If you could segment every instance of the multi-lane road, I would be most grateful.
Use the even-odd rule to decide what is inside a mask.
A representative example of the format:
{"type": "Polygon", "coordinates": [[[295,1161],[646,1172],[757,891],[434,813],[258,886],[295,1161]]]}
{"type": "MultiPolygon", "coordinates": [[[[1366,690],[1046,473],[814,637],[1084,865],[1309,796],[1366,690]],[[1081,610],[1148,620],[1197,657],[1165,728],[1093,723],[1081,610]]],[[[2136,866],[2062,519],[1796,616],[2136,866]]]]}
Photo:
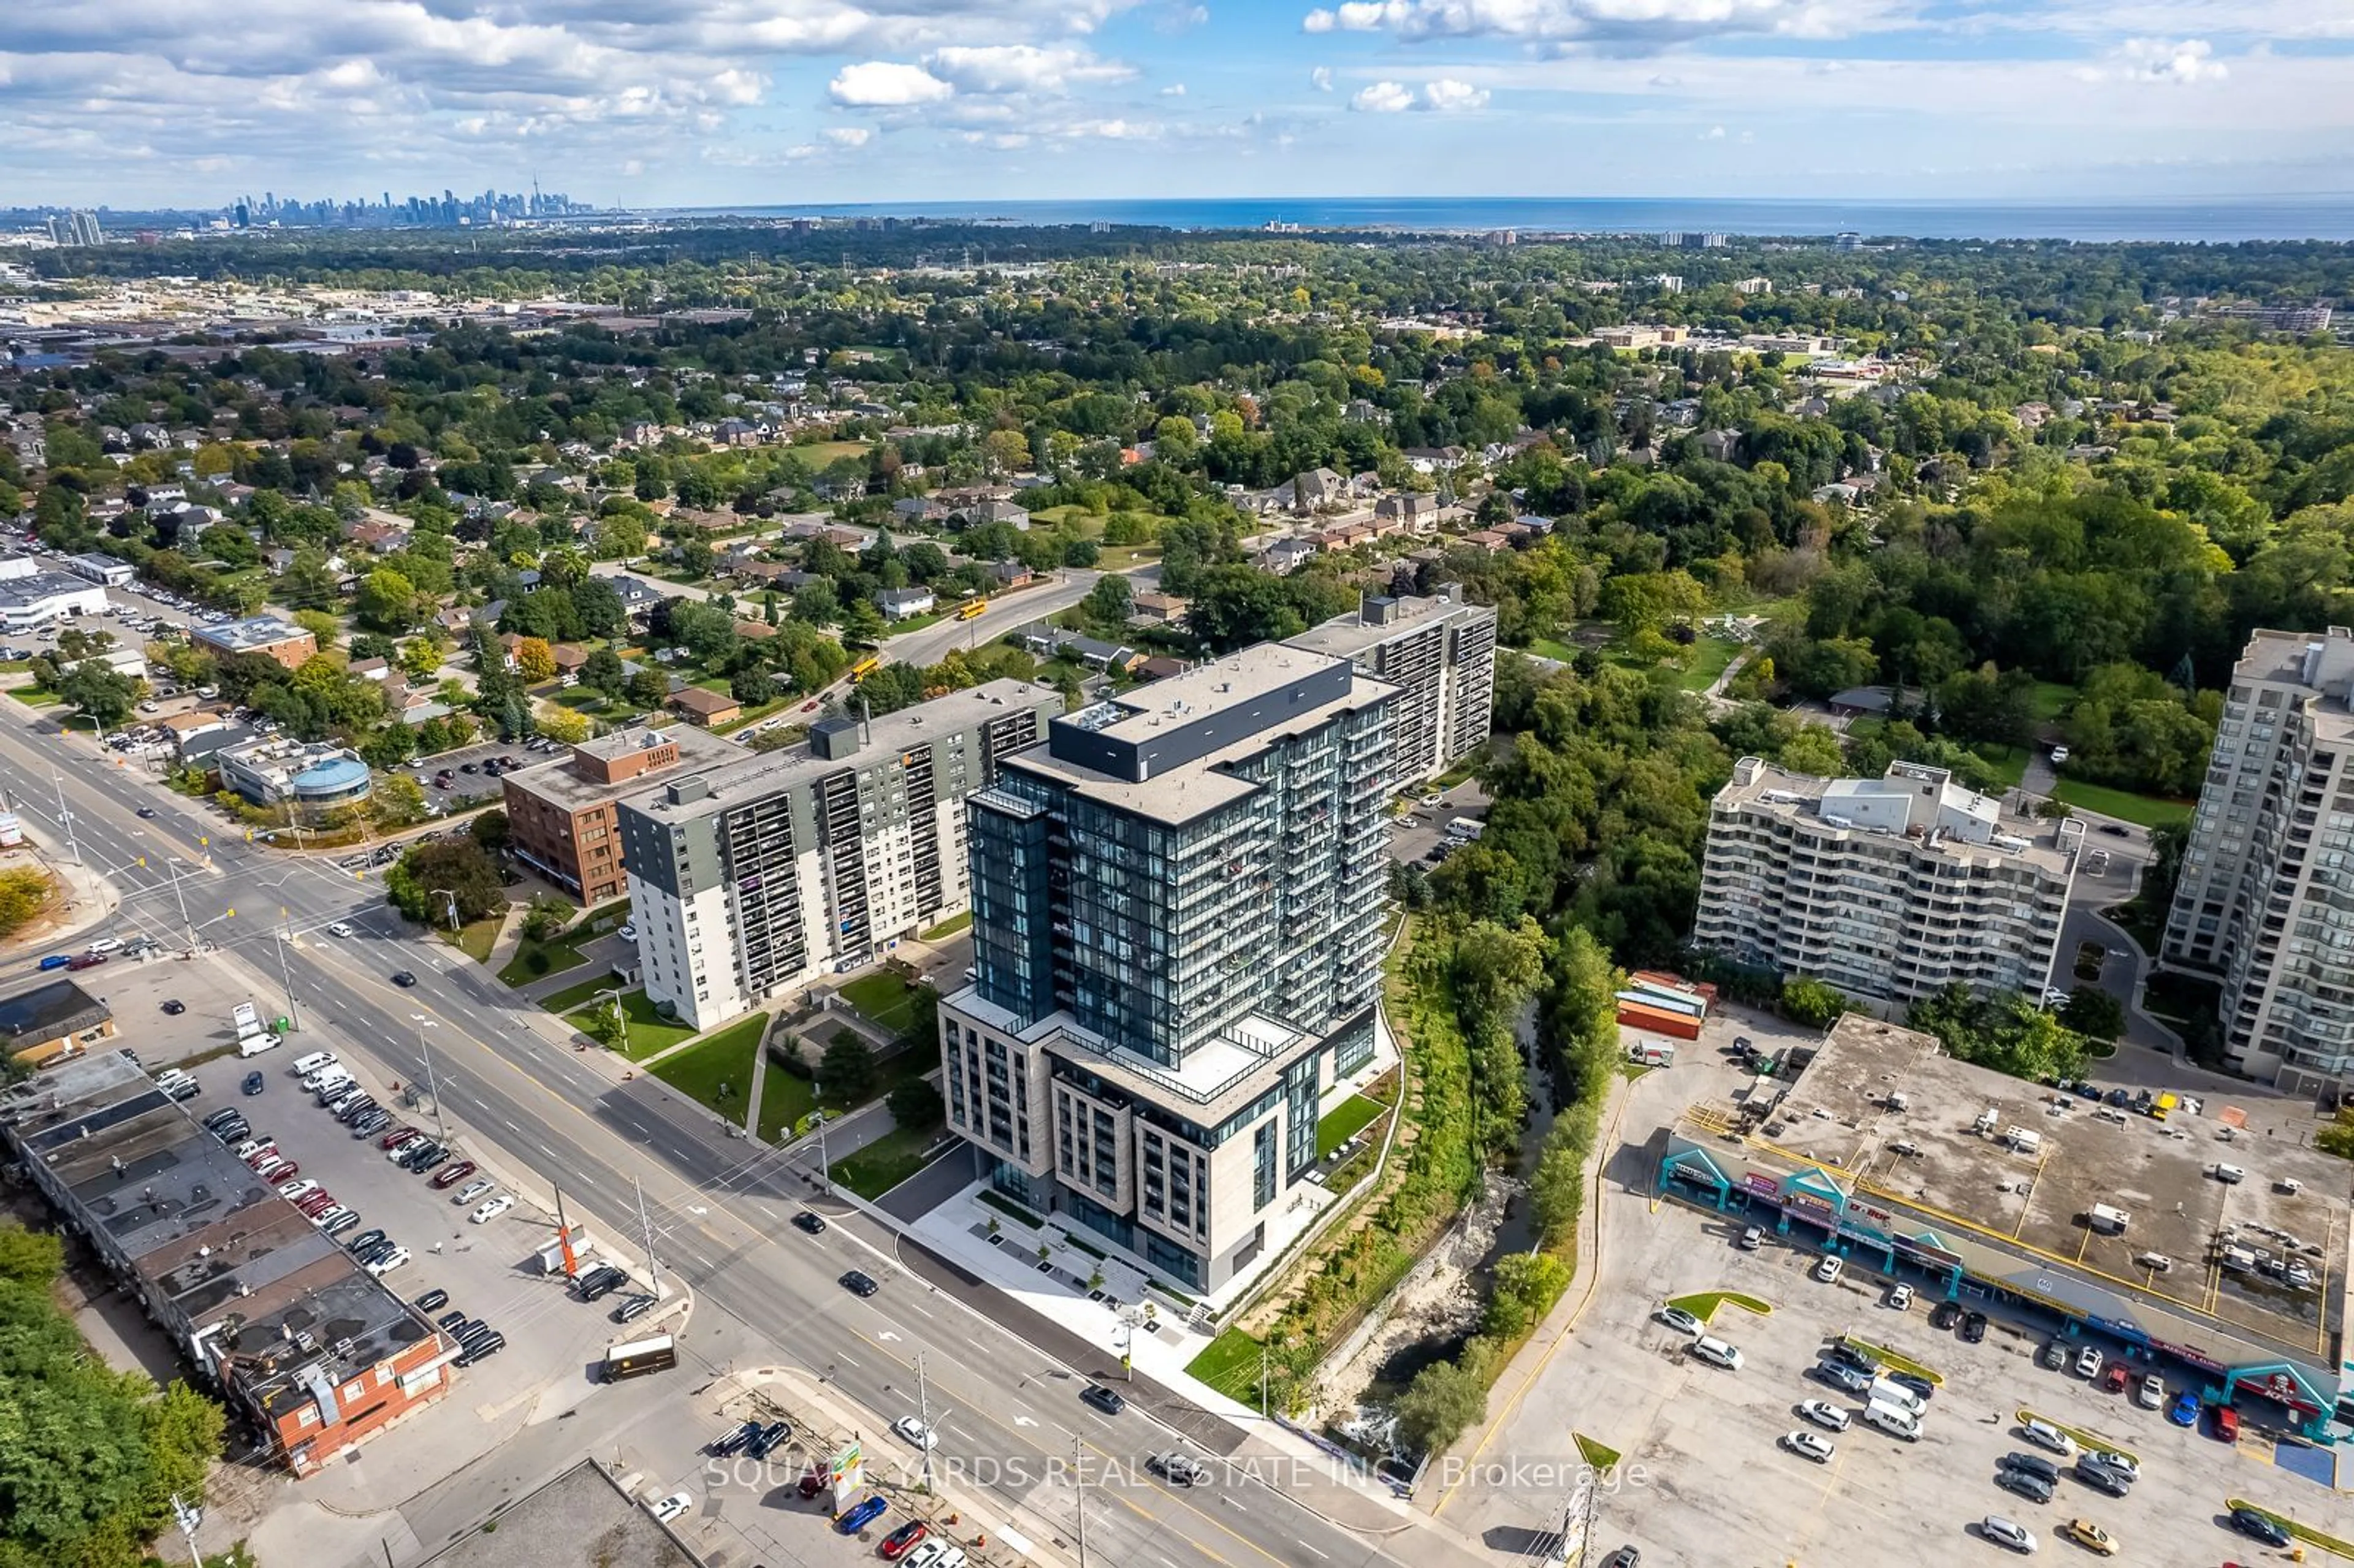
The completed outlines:
{"type": "MultiPolygon", "coordinates": [[[[921,1355],[942,1454],[1027,1536],[1074,1531],[1073,1456],[1091,1482],[1086,1499],[1090,1554],[1139,1568],[1241,1568],[1271,1562],[1308,1568],[1458,1568],[1476,1556],[1448,1533],[1389,1516],[1385,1534],[1344,1531],[1254,1474],[1216,1465],[1208,1485],[1176,1490],[1145,1478],[1142,1461],[1182,1442],[1200,1457],[1233,1454],[1248,1436],[1140,1381],[1126,1414],[1104,1418],[1076,1399],[1083,1379],[1109,1372],[1103,1356],[938,1260],[912,1254],[883,1225],[836,1204],[825,1235],[810,1238],[788,1224],[812,1192],[798,1150],[764,1150],[645,1075],[620,1079],[602,1059],[576,1053],[564,1029],[452,948],[408,935],[372,878],[250,845],[201,807],[168,795],[13,703],[0,704],[0,787],[48,842],[61,842],[60,787],[84,860],[121,891],[114,933],[145,930],[174,948],[194,936],[250,970],[260,996],[279,985],[281,921],[298,939],[281,950],[307,1027],[370,1056],[392,1078],[423,1077],[417,1015],[427,1020],[443,1110],[466,1135],[566,1194],[611,1236],[639,1234],[633,1183],[643,1189],[663,1266],[689,1282],[699,1303],[688,1349],[715,1371],[754,1360],[802,1364],[885,1423],[915,1411],[916,1361],[921,1355]],[[871,1300],[850,1296],[835,1281],[854,1266],[884,1282],[871,1300]],[[348,941],[312,936],[339,919],[358,927],[348,941]],[[419,978],[404,991],[387,978],[404,969],[419,978]]],[[[1314,1501],[1317,1483],[1296,1476],[1286,1482],[1314,1501]]]]}

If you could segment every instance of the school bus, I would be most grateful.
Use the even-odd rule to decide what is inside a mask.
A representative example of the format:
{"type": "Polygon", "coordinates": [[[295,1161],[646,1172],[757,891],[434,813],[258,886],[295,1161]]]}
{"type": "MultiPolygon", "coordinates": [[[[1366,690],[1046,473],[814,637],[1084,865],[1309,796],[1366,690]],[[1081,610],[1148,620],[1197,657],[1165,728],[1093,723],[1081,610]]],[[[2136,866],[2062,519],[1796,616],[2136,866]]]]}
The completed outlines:
{"type": "Polygon", "coordinates": [[[971,620],[981,615],[988,609],[988,599],[980,598],[960,608],[957,612],[956,618],[960,620],[971,620]]]}
{"type": "Polygon", "coordinates": [[[881,666],[880,657],[870,655],[860,660],[852,666],[849,676],[854,681],[862,680],[881,666]]]}

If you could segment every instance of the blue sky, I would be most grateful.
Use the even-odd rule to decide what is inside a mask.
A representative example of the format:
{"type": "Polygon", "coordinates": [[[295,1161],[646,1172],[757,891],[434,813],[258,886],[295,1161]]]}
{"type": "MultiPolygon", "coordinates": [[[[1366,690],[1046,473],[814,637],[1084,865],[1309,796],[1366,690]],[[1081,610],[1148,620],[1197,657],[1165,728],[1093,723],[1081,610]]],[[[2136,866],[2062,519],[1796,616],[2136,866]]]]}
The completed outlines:
{"type": "Polygon", "coordinates": [[[47,0],[0,10],[0,157],[9,201],[205,204],[268,189],[310,196],[543,185],[599,202],[631,205],[1320,195],[1959,197],[2071,201],[2346,190],[2354,117],[2354,0],[1357,0],[1326,6],[1284,0],[47,0]]]}

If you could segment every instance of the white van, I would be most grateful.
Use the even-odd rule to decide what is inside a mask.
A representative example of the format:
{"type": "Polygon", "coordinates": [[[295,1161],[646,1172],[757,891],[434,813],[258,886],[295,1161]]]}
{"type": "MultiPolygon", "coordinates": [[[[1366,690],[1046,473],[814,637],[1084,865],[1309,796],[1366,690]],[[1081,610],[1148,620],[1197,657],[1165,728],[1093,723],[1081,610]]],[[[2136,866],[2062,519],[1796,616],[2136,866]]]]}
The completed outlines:
{"type": "Polygon", "coordinates": [[[283,1042],[282,1036],[266,1032],[259,1032],[242,1036],[239,1042],[239,1053],[241,1057],[249,1057],[280,1046],[283,1042]]]}
{"type": "Polygon", "coordinates": [[[2229,1163],[2218,1163],[2212,1169],[2213,1178],[2220,1182],[2228,1185],[2237,1185],[2243,1181],[2246,1174],[2244,1169],[2229,1163]]]}
{"type": "Polygon", "coordinates": [[[1739,1371],[1743,1364],[1743,1355],[1738,1348],[1727,1341],[1703,1334],[1694,1339],[1688,1351],[1691,1355],[1725,1370],[1739,1371]]]}
{"type": "Polygon", "coordinates": [[[1872,1403],[1888,1404],[1917,1418],[1925,1413],[1927,1404],[1917,1392],[1883,1377],[1874,1380],[1867,1395],[1872,1403]]]}
{"type": "Polygon", "coordinates": [[[1918,1416],[1895,1406],[1874,1400],[1866,1406],[1863,1416],[1866,1423],[1904,1442],[1917,1442],[1922,1435],[1918,1416]]]}
{"type": "Polygon", "coordinates": [[[299,1058],[292,1064],[292,1071],[298,1076],[306,1078],[326,1067],[336,1065],[339,1059],[333,1051],[319,1051],[299,1058]]]}

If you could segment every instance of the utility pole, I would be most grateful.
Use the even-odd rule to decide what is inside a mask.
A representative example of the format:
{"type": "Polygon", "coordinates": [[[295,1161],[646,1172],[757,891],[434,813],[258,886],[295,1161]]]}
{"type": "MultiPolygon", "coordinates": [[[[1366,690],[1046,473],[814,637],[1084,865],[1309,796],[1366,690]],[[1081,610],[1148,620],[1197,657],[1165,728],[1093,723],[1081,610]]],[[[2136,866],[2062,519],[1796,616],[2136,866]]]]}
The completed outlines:
{"type": "Polygon", "coordinates": [[[83,864],[83,857],[73,828],[74,817],[66,801],[60,775],[53,768],[52,777],[57,794],[59,820],[68,840],[69,847],[78,866],[83,864]]]}
{"type": "Polygon", "coordinates": [[[203,1555],[197,1545],[196,1532],[203,1519],[201,1501],[192,1508],[175,1492],[169,1500],[175,1522],[184,1537],[194,1563],[199,1568],[203,1566],[203,1555]]]}
{"type": "Polygon", "coordinates": [[[633,1176],[632,1182],[639,1212],[647,1259],[650,1290],[658,1300],[661,1294],[658,1259],[655,1255],[652,1230],[643,1197],[642,1183],[633,1176]]]}
{"type": "Polygon", "coordinates": [[[426,1072],[429,1092],[431,1096],[438,1139],[446,1149],[450,1142],[443,1116],[442,1104],[426,1032],[439,1025],[420,1012],[410,1015],[418,1027],[418,1039],[423,1065],[426,1072]]]}
{"type": "Polygon", "coordinates": [[[929,1424],[925,1353],[918,1352],[916,1367],[918,1382],[918,1422],[925,1439],[921,1450],[921,1478],[924,1488],[928,1493],[932,1489],[932,1450],[938,1439],[929,1424]]]}
{"type": "MultiPolygon", "coordinates": [[[[286,992],[289,1023],[298,1031],[301,1025],[297,1002],[292,983],[287,951],[292,942],[291,920],[285,926],[281,938],[276,944],[281,974],[281,983],[286,992]]],[[[286,913],[281,906],[281,918],[285,920],[286,913]]],[[[193,928],[191,933],[193,948],[193,928]]]]}
{"type": "Polygon", "coordinates": [[[1267,1347],[1262,1344],[1260,1385],[1261,1400],[1261,1416],[1263,1421],[1268,1417],[1268,1354],[1267,1347]]]}
{"type": "Polygon", "coordinates": [[[1083,1453],[1080,1438],[1075,1436],[1073,1440],[1073,1477],[1075,1491],[1075,1511],[1076,1522],[1078,1568],[1087,1568],[1087,1534],[1084,1505],[1083,1453]]]}

